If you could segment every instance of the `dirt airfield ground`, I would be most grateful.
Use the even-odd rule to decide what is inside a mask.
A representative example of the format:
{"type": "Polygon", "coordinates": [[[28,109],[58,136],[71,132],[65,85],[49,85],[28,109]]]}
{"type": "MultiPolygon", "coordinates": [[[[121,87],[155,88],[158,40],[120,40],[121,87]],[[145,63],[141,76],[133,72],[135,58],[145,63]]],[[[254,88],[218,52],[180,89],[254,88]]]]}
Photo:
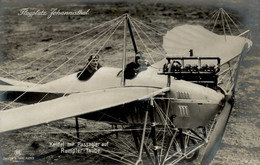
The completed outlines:
{"type": "MultiPolygon", "coordinates": [[[[207,8],[189,7],[171,4],[96,4],[75,4],[54,6],[50,5],[42,5],[34,6],[34,8],[49,10],[53,8],[72,11],[81,9],[85,11],[89,9],[89,15],[83,16],[55,16],[49,19],[44,16],[38,16],[30,17],[17,15],[22,7],[26,7],[21,4],[17,5],[7,4],[3,9],[0,18],[1,27],[0,32],[1,38],[0,43],[1,63],[2,69],[9,72],[24,65],[37,58],[38,50],[46,47],[51,44],[79,33],[106,21],[113,19],[127,12],[133,17],[162,28],[160,29],[164,34],[175,26],[186,23],[191,24],[198,24],[205,25],[210,19],[209,14],[216,9],[213,8],[207,8]],[[27,53],[31,53],[34,55],[18,60],[14,60],[27,53]]],[[[251,57],[241,69],[241,73],[238,92],[236,96],[237,100],[226,130],[222,143],[212,163],[213,165],[224,164],[260,164],[260,141],[259,102],[259,90],[256,85],[259,80],[259,67],[250,67],[255,57],[251,57]],[[246,75],[255,76],[255,79],[245,79],[246,75]]],[[[67,134],[62,133],[61,130],[65,132],[71,132],[74,137],[75,133],[74,127],[75,123],[74,118],[72,118],[37,127],[34,127],[5,134],[1,136],[1,142],[2,156],[5,165],[17,161],[21,157],[28,156],[43,155],[56,150],[50,143],[63,141],[68,142],[75,140],[74,138],[67,134]]],[[[32,164],[109,164],[113,162],[101,160],[97,155],[90,155],[55,154],[51,155],[45,155],[40,159],[28,163],[32,164]]],[[[32,65],[16,71],[12,74],[19,80],[24,78],[28,81],[35,83],[52,71],[55,66],[50,67],[46,69],[38,75],[34,74],[42,66],[46,65],[58,57],[54,56],[47,59],[37,61],[32,65]]],[[[121,53],[117,53],[122,42],[116,39],[123,37],[118,36],[113,41],[102,50],[101,65],[121,67],[121,53]]],[[[80,127],[82,130],[87,129],[101,129],[108,126],[102,123],[96,124],[91,121],[80,120],[80,127]]],[[[76,62],[69,64],[63,69],[49,77],[43,82],[47,82],[66,75],[70,67],[74,66],[76,62]]],[[[240,15],[234,11],[228,11],[236,22],[240,21],[240,15]]],[[[157,43],[162,44],[162,36],[153,36],[157,43]]],[[[85,62],[82,62],[72,71],[76,71],[84,66],[85,62]]],[[[129,43],[127,48],[128,52],[133,52],[132,46],[129,43]]],[[[90,138],[96,134],[89,134],[84,138],[90,138]]],[[[0,77],[11,77],[4,73],[0,77]]],[[[65,46],[64,51],[71,48],[65,46]]]]}

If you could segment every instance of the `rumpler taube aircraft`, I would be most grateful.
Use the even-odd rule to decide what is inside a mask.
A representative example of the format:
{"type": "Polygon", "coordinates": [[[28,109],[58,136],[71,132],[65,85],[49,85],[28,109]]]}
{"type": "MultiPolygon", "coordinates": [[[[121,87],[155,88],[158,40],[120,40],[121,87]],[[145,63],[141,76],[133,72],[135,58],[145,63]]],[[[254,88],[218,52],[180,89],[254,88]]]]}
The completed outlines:
{"type": "MultiPolygon", "coordinates": [[[[252,41],[244,37],[242,33],[238,35],[222,35],[216,34],[198,25],[180,25],[167,32],[163,38],[163,47],[167,54],[163,60],[150,65],[144,62],[144,54],[151,56],[150,52],[154,51],[144,44],[141,34],[149,39],[149,37],[141,27],[150,27],[137,19],[130,17],[127,13],[102,25],[108,27],[113,33],[122,24],[124,35],[123,39],[122,68],[101,67],[97,70],[86,80],[79,80],[80,75],[86,70],[88,66],[97,56],[99,49],[92,57],[85,68],[81,71],[44,84],[18,81],[12,79],[2,78],[0,88],[2,101],[20,102],[28,105],[6,109],[9,104],[0,112],[0,133],[4,133],[72,117],[88,119],[122,127],[122,129],[108,130],[118,136],[108,138],[118,138],[115,145],[111,139],[109,148],[100,148],[100,155],[123,164],[153,164],[157,165],[170,164],[175,164],[181,161],[193,161],[201,155],[201,164],[209,164],[214,157],[223,135],[234,103],[235,90],[238,79],[239,67],[245,55],[252,46],[252,41]],[[127,77],[126,66],[127,55],[126,44],[127,35],[132,44],[135,54],[141,61],[133,77],[127,77]],[[140,52],[139,46],[135,35],[139,40],[139,44],[143,44],[144,52],[140,52]],[[138,33],[138,28],[143,33],[138,33]]],[[[99,31],[98,34],[112,36],[106,31],[99,31]]],[[[82,45],[75,50],[86,49],[82,45]]],[[[78,123],[76,119],[76,127],[78,132],[78,123]]],[[[75,35],[78,36],[85,34],[85,32],[75,35]]],[[[101,39],[97,37],[93,40],[101,39]]],[[[78,140],[80,139],[77,131],[78,140]]]]}

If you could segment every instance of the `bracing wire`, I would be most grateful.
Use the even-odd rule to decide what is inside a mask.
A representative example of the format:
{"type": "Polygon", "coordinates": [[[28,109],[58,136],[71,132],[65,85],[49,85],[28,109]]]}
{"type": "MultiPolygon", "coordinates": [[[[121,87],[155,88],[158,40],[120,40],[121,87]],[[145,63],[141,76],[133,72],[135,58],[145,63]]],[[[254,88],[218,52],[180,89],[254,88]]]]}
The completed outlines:
{"type": "Polygon", "coordinates": [[[225,14],[230,20],[232,22],[239,32],[240,34],[241,32],[238,26],[234,21],[224,9],[223,10],[223,11],[225,14]]]}
{"type": "Polygon", "coordinates": [[[136,33],[138,37],[142,43],[146,51],[150,57],[153,63],[155,63],[155,62],[147,47],[147,46],[144,42],[139,33],[136,29],[131,19],[129,17],[130,22],[131,22],[136,33]]]}
{"type": "MultiPolygon", "coordinates": [[[[52,74],[59,69],[68,62],[75,57],[81,52],[89,46],[91,44],[88,44],[88,45],[84,47],[84,48],[79,51],[74,55],[68,59],[68,60],[63,63],[57,68],[55,69],[50,73],[46,76],[40,80],[32,87],[27,90],[17,97],[16,99],[9,103],[10,104],[14,103],[16,101],[20,98],[26,93],[30,90],[35,87],[39,84],[44,80],[50,76],[52,74]]],[[[2,110],[6,109],[7,106],[2,109],[2,110]]],[[[97,40],[96,38],[95,40],[97,40]]]]}
{"type": "Polygon", "coordinates": [[[225,38],[226,39],[225,25],[223,15],[223,11],[221,9],[220,13],[221,11],[221,18],[222,26],[225,38]]]}
{"type": "Polygon", "coordinates": [[[1,71],[11,77],[15,79],[16,79],[16,77],[10,73],[6,71],[1,68],[0,69],[1,71]]]}
{"type": "Polygon", "coordinates": [[[156,49],[160,51],[160,53],[157,53],[160,55],[164,57],[165,57],[164,53],[162,51],[159,47],[158,44],[155,43],[144,31],[137,23],[134,19],[130,18],[134,21],[133,22],[141,31],[147,38],[156,48],[156,49]]]}
{"type": "MultiPolygon", "coordinates": [[[[44,48],[39,49],[38,51],[43,51],[51,47],[62,43],[69,40],[81,35],[87,33],[96,29],[100,27],[104,26],[108,23],[112,22],[119,19],[125,15],[122,15],[118,17],[109,21],[103,23],[92,28],[82,32],[78,34],[72,36],[63,40],[52,44],[44,48]]],[[[33,53],[29,53],[19,57],[15,59],[3,64],[0,68],[0,69],[7,65],[15,60],[18,60],[24,57],[29,57],[27,56],[33,55],[31,54],[36,52],[31,52],[33,53]]]]}
{"type": "MultiPolygon", "coordinates": [[[[93,59],[92,57],[92,60],[88,62],[87,66],[86,66],[80,74],[79,76],[81,76],[81,75],[86,69],[90,64],[92,61],[97,55],[100,51],[102,49],[112,36],[121,24],[123,22],[123,18],[116,26],[114,30],[110,36],[109,36],[105,42],[100,48],[96,54],[95,54],[93,59]]],[[[63,96],[65,96],[69,90],[70,89],[73,87],[74,83],[72,84],[71,84],[69,88],[66,89],[68,89],[66,93],[65,92],[63,96]]]]}
{"type": "Polygon", "coordinates": [[[211,22],[213,22],[211,21],[216,19],[214,19],[218,12],[218,10],[214,10],[213,12],[208,15],[211,16],[207,22],[206,25],[207,25],[211,22]]]}
{"type": "MultiPolygon", "coordinates": [[[[111,27],[102,31],[99,33],[98,34],[102,33],[101,34],[98,38],[101,36],[106,35],[104,36],[108,35],[110,30],[114,28],[112,24],[111,27]]],[[[103,41],[102,40],[102,38],[98,43],[94,45],[83,58],[86,59],[86,58],[93,49],[97,47],[99,42],[103,41]]],[[[71,70],[67,72],[65,76],[69,75],[74,69],[81,61],[80,59],[79,62],[75,65],[74,66],[71,70]]],[[[67,91],[63,94],[63,97],[67,95],[69,90],[73,85],[72,83],[68,89],[67,87],[67,91]]],[[[49,93],[46,93],[44,97],[43,95],[43,97],[38,103],[42,101],[49,93]]],[[[83,73],[84,71],[92,60],[87,64],[87,65],[85,69],[84,68],[83,73]]],[[[79,76],[81,76],[82,72],[81,73],[79,76]]],[[[117,22],[120,23],[120,22],[121,21],[117,22]]],[[[90,43],[89,45],[91,45],[90,43]]]]}
{"type": "MultiPolygon", "coordinates": [[[[64,57],[67,57],[65,56],[74,50],[75,50],[79,49],[77,48],[84,44],[88,42],[88,40],[84,42],[83,42],[79,45],[71,50],[67,53],[63,55],[57,59],[48,64],[46,64],[48,65],[38,70],[37,73],[40,73],[41,71],[49,66],[55,62],[59,60],[64,57]]],[[[94,36],[92,37],[95,37],[101,33],[101,35],[99,36],[93,41],[86,46],[84,47],[87,48],[89,46],[102,36],[107,33],[110,29],[105,29],[105,32],[104,30],[100,32],[94,36]]],[[[41,80],[39,80],[36,84],[28,89],[23,94],[22,92],[21,96],[18,96],[16,100],[15,98],[15,101],[22,97],[22,96],[33,88],[37,86],[35,85],[41,84],[39,83],[43,81],[41,80]]],[[[0,94],[1,95],[5,93],[6,92],[4,92],[0,94]]],[[[45,97],[46,97],[48,93],[44,96],[45,97]]],[[[24,78],[25,79],[27,76],[24,77],[24,78]]],[[[71,59],[66,60],[68,61],[71,59]]],[[[44,79],[47,77],[42,78],[44,79]]],[[[80,52],[76,53],[79,54],[79,53],[80,52]]]]}
{"type": "MultiPolygon", "coordinates": [[[[153,31],[157,34],[162,36],[163,34],[164,36],[164,33],[159,31],[159,30],[156,29],[148,25],[146,24],[148,23],[144,23],[140,20],[136,18],[131,18],[133,19],[137,22],[141,24],[148,29],[153,31]]],[[[167,28],[163,28],[167,31],[169,30],[167,28]]],[[[162,28],[161,26],[160,28],[162,28]]]]}
{"type": "Polygon", "coordinates": [[[234,25],[239,33],[241,33],[241,32],[238,26],[226,11],[222,8],[221,7],[218,11],[214,11],[212,17],[214,20],[214,24],[211,31],[214,32],[215,26],[216,28],[217,23],[219,20],[220,19],[222,25],[222,29],[225,36],[226,36],[226,26],[231,35],[233,35],[229,21],[234,25]]]}
{"type": "Polygon", "coordinates": [[[233,35],[232,32],[231,28],[230,27],[226,17],[224,13],[223,15],[224,19],[228,28],[231,35],[233,35]]]}
{"type": "MultiPolygon", "coordinates": [[[[123,16],[121,16],[117,18],[110,21],[104,23],[89,30],[85,31],[86,32],[91,32],[95,30],[96,29],[100,28],[104,26],[108,23],[111,23],[111,21],[116,20],[117,20],[121,17],[123,16]]],[[[64,56],[64,54],[60,57],[54,61],[50,63],[46,66],[40,69],[33,73],[35,74],[39,73],[44,69],[48,67],[50,65],[62,58],[66,55],[70,53],[68,53],[66,54],[64,56]]],[[[27,65],[37,61],[38,60],[42,58],[43,57],[41,57],[37,59],[32,62],[28,63],[24,66],[23,67],[28,66],[27,65]]],[[[86,42],[87,42],[89,41],[84,41],[83,43],[78,46],[74,48],[69,52],[73,52],[71,51],[78,48],[77,47],[81,47],[79,46],[82,45],[86,42]]],[[[20,81],[26,80],[27,76],[26,75],[22,78],[20,78],[20,81]]],[[[12,75],[7,72],[5,73],[7,74],[14,78],[15,79],[16,79],[18,78],[12,75]]],[[[66,39],[60,42],[58,43],[61,43],[69,39],[66,39]]],[[[17,85],[21,84],[23,82],[19,82],[17,85]]],[[[97,34],[92,37],[93,39],[97,34]]],[[[1,70],[5,72],[5,71],[0,68],[1,70]]],[[[18,70],[22,68],[22,67],[18,67],[20,68],[18,70]]],[[[100,33],[99,31],[98,35],[100,33]]],[[[69,37],[72,38],[74,37],[69,37]]],[[[49,54],[51,53],[46,53],[49,54]]],[[[13,61],[8,61],[11,62],[13,61]]],[[[81,34],[83,34],[82,32],[81,34]]],[[[76,36],[78,36],[77,34],[76,36]]],[[[52,45],[54,45],[53,43],[52,45]]],[[[19,57],[18,59],[20,59],[19,57]]],[[[5,64],[7,64],[6,62],[5,64]]],[[[2,92],[1,94],[3,94],[2,92]]]]}
{"type": "MultiPolygon", "coordinates": [[[[28,66],[41,59],[49,56],[50,55],[54,55],[55,52],[58,52],[58,50],[63,48],[65,48],[63,47],[73,44],[69,42],[66,44],[62,45],[58,48],[53,50],[53,51],[47,53],[42,56],[39,57],[34,60],[29,62],[30,63],[26,63],[26,64],[21,66],[18,68],[16,69],[19,70],[26,67],[27,66],[28,66]]],[[[63,54],[62,56],[64,56],[63,54]]]]}
{"type": "Polygon", "coordinates": [[[214,22],[214,24],[211,31],[213,32],[217,23],[220,13],[220,11],[218,11],[216,18],[214,22]]]}

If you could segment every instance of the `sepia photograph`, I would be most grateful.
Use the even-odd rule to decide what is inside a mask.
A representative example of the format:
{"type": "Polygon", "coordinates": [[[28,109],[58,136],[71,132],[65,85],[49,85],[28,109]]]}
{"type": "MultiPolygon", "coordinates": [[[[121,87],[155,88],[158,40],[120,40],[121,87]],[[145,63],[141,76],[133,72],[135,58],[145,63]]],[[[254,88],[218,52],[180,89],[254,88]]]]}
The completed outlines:
{"type": "Polygon", "coordinates": [[[129,164],[138,165],[187,165],[191,164],[214,165],[260,164],[260,93],[259,88],[260,74],[260,0],[101,0],[1,0],[0,5],[0,165],[16,164],[23,165],[32,164],[113,165],[129,164]]]}

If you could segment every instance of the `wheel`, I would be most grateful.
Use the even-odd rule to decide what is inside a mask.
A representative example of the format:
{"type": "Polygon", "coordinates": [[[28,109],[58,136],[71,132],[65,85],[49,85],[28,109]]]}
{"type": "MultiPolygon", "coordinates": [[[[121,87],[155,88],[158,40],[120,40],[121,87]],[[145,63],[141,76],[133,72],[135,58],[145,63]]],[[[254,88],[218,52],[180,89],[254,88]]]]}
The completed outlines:
{"type": "MultiPolygon", "coordinates": [[[[199,155],[199,150],[200,149],[196,150],[193,152],[187,155],[185,158],[186,161],[191,162],[197,159],[199,155]]],[[[198,144],[197,143],[196,140],[193,139],[188,136],[185,136],[185,139],[187,139],[187,147],[194,145],[198,144]],[[191,143],[193,144],[190,144],[191,143]]]]}

